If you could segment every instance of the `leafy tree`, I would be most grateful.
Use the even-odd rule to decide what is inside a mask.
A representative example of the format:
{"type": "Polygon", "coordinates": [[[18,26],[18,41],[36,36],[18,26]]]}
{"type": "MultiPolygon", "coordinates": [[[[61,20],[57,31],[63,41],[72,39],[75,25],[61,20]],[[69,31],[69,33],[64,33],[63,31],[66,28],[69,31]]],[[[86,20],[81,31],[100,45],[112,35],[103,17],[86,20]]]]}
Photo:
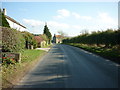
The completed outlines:
{"type": "Polygon", "coordinates": [[[58,33],[61,37],[62,40],[66,38],[67,38],[67,34],[61,30],[59,30],[58,33]]]}
{"type": "Polygon", "coordinates": [[[47,26],[47,23],[44,27],[44,31],[43,34],[44,34],[48,37],[49,43],[50,45],[52,36],[47,26]]]}
{"type": "Polygon", "coordinates": [[[32,44],[35,49],[37,45],[36,39],[35,41],[34,36],[34,35],[26,31],[23,31],[22,33],[25,39],[25,45],[28,50],[32,44]]]}

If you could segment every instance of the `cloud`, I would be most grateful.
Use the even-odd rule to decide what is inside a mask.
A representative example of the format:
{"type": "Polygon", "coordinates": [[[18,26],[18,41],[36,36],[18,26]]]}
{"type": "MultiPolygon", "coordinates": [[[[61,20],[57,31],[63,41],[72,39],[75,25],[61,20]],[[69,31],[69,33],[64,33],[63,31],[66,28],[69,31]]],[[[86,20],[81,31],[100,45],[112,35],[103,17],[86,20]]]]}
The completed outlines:
{"type": "Polygon", "coordinates": [[[30,25],[34,27],[39,26],[44,24],[45,22],[37,20],[31,19],[23,19],[23,22],[26,24],[30,25]]]}
{"type": "MultiPolygon", "coordinates": [[[[23,19],[23,22],[28,25],[30,25],[34,27],[40,26],[41,25],[45,25],[45,23],[46,22],[37,20],[31,19],[23,19]]],[[[47,21],[47,25],[50,26],[59,28],[63,27],[61,28],[69,28],[69,25],[64,23],[60,23],[55,21],[47,21]]]]}
{"type": "Polygon", "coordinates": [[[92,18],[91,16],[82,16],[82,19],[89,20],[93,19],[92,18]]]}
{"type": "Polygon", "coordinates": [[[56,11],[59,12],[57,13],[64,17],[66,17],[70,16],[70,11],[69,11],[65,9],[61,9],[61,10],[56,11]]]}
{"type": "Polygon", "coordinates": [[[60,18],[69,17],[70,15],[70,11],[65,9],[60,9],[62,10],[57,10],[58,15],[54,17],[56,18],[60,18]]]}
{"type": "Polygon", "coordinates": [[[82,16],[79,14],[75,12],[73,12],[72,15],[73,16],[78,19],[91,20],[93,18],[90,16],[82,16]]]}
{"type": "Polygon", "coordinates": [[[96,17],[96,22],[100,25],[105,28],[110,28],[117,27],[118,23],[117,19],[114,18],[109,15],[109,13],[105,12],[99,12],[97,18],[96,17]]]}
{"type": "MultiPolygon", "coordinates": [[[[31,19],[23,19],[23,23],[27,25],[26,26],[30,27],[28,28],[30,32],[38,34],[36,33],[40,33],[39,34],[43,32],[43,30],[45,23],[46,22],[42,21],[31,19]]],[[[65,23],[62,23],[54,21],[47,21],[47,25],[50,30],[52,34],[57,33],[58,29],[59,30],[69,29],[70,27],[70,25],[65,23]]]]}
{"type": "Polygon", "coordinates": [[[98,17],[100,22],[109,23],[113,23],[114,21],[115,20],[111,17],[110,17],[108,13],[102,12],[103,13],[99,13],[98,17]]]}
{"type": "Polygon", "coordinates": [[[49,26],[58,28],[62,29],[65,28],[63,29],[68,29],[70,26],[69,25],[65,23],[61,23],[54,21],[49,21],[47,22],[49,26]]]}
{"type": "Polygon", "coordinates": [[[80,29],[83,28],[79,25],[73,25],[71,26],[75,29],[80,29]]]}
{"type": "Polygon", "coordinates": [[[80,14],[77,13],[77,12],[71,12],[71,11],[65,9],[62,9],[57,11],[58,15],[57,16],[54,16],[55,19],[61,19],[62,18],[70,17],[71,18],[72,17],[72,18],[76,18],[76,19],[91,20],[92,18],[91,16],[81,16],[80,14]],[[71,16],[71,17],[70,16],[71,16]]]}
{"type": "Polygon", "coordinates": [[[79,19],[81,17],[78,13],[74,12],[72,14],[75,18],[79,19]]]}
{"type": "MultiPolygon", "coordinates": [[[[76,12],[70,12],[70,11],[63,9],[62,10],[59,10],[58,9],[59,13],[57,17],[58,18],[62,18],[63,18],[61,23],[61,19],[59,22],[59,19],[57,20],[51,20],[47,21],[48,29],[49,27],[51,34],[52,32],[52,36],[53,34],[57,34],[58,29],[59,30],[62,30],[68,33],[69,36],[74,36],[80,34],[80,31],[85,29],[90,31],[105,30],[109,28],[111,28],[116,29],[117,27],[117,18],[115,18],[109,15],[109,13],[105,12],[100,12],[94,17],[83,15],[83,16],[76,12]],[[68,11],[70,14],[64,13],[68,11]],[[65,17],[70,17],[66,19],[65,18],[65,17]],[[75,20],[75,18],[77,19],[79,20],[75,20]]],[[[45,23],[44,21],[32,19],[23,19],[24,24],[29,27],[28,29],[34,33],[43,33],[43,31],[45,23]]]]}

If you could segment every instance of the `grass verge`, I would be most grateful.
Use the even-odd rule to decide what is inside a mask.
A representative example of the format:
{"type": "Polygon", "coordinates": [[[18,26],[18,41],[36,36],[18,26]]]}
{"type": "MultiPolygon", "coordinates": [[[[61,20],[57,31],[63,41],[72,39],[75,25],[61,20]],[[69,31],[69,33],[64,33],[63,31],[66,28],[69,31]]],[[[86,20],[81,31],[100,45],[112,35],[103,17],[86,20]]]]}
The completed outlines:
{"type": "Polygon", "coordinates": [[[6,65],[2,66],[2,88],[12,88],[15,84],[19,82],[24,75],[29,72],[32,68],[40,59],[46,52],[41,50],[24,50],[21,54],[21,63],[17,63],[14,65],[10,65],[7,67],[6,65]]]}
{"type": "Polygon", "coordinates": [[[85,44],[74,43],[70,43],[66,45],[71,45],[77,47],[78,47],[85,50],[96,54],[110,60],[115,62],[119,64],[120,64],[120,59],[119,61],[120,57],[120,50],[112,48],[106,48],[94,46],[87,45],[85,44]]]}
{"type": "Polygon", "coordinates": [[[53,46],[53,44],[49,44],[43,47],[44,48],[49,48],[53,46]]]}

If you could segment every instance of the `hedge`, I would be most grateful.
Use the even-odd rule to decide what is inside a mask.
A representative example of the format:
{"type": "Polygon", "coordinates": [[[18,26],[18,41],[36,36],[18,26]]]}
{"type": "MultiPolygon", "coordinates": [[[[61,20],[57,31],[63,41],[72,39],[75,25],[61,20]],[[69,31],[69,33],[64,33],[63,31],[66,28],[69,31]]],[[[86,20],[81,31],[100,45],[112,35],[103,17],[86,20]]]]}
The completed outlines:
{"type": "Polygon", "coordinates": [[[15,29],[4,27],[0,27],[0,30],[2,30],[2,51],[5,52],[17,52],[22,51],[25,47],[25,40],[23,36],[20,31],[15,30],[15,29]]]}
{"type": "Polygon", "coordinates": [[[90,34],[83,34],[76,37],[74,37],[69,39],[65,39],[64,38],[63,43],[74,43],[89,44],[93,44],[100,45],[101,44],[106,46],[106,47],[118,45],[120,44],[120,37],[119,39],[120,35],[120,30],[112,31],[114,30],[109,29],[105,31],[92,32],[94,33],[90,34]]]}

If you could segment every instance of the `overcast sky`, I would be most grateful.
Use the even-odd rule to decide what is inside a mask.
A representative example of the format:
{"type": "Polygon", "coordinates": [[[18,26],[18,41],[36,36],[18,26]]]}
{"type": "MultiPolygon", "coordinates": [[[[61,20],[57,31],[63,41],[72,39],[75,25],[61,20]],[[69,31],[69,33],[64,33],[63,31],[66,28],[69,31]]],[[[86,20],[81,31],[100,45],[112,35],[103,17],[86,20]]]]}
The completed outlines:
{"type": "Polygon", "coordinates": [[[26,26],[29,32],[37,34],[42,34],[45,23],[46,21],[52,35],[55,34],[57,34],[57,31],[61,30],[68,34],[70,36],[74,36],[79,35],[82,31],[86,29],[87,30],[90,32],[92,31],[105,30],[109,28],[116,29],[118,28],[118,2],[20,2],[6,2],[2,3],[2,8],[6,8],[7,12],[7,15],[13,18],[17,21],[26,26]]]}

